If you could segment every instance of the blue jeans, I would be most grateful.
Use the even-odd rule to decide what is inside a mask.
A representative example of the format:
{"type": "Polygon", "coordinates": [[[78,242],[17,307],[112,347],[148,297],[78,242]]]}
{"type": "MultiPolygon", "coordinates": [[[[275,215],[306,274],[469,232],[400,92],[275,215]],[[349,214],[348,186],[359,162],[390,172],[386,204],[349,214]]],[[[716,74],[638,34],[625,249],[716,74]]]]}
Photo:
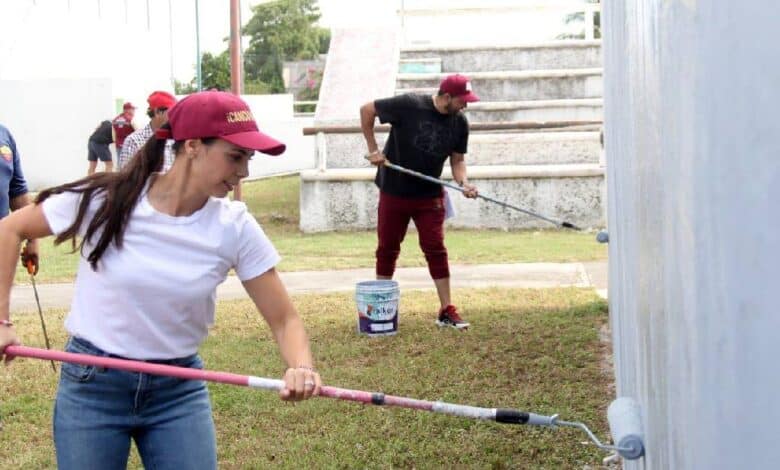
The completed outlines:
{"type": "MultiPolygon", "coordinates": [[[[217,469],[215,432],[209,396],[204,382],[63,363],[54,409],[54,436],[58,470],[123,469],[127,467],[131,438],[135,442],[146,469],[217,469]]],[[[66,351],[101,356],[112,356],[80,338],[70,338],[66,351]]],[[[197,354],[183,358],[157,362],[184,367],[203,368],[201,358],[197,354]]]]}

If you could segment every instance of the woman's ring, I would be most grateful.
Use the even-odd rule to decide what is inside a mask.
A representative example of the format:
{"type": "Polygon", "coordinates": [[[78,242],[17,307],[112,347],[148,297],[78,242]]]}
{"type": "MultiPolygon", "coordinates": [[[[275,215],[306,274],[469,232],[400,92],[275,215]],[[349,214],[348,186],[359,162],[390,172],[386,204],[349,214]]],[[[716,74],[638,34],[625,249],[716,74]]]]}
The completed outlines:
{"type": "Polygon", "coordinates": [[[314,382],[310,381],[305,381],[304,384],[307,387],[313,387],[315,385],[314,382]]]}

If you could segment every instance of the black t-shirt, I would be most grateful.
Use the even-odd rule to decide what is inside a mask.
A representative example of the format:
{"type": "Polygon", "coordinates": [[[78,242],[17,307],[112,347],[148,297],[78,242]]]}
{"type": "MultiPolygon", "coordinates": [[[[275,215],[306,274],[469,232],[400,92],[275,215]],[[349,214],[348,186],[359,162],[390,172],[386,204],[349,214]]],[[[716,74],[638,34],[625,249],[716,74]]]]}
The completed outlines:
{"type": "Polygon", "coordinates": [[[112,128],[112,124],[110,120],[106,120],[101,122],[97,129],[92,134],[89,139],[94,142],[107,145],[113,142],[112,128]]]}
{"type": "MultiPolygon", "coordinates": [[[[443,114],[435,109],[431,95],[406,94],[389,98],[376,100],[374,105],[381,123],[391,123],[391,129],[383,152],[390,162],[433,177],[440,177],[445,160],[454,152],[463,154],[467,153],[468,133],[468,121],[461,112],[454,115],[443,114]]],[[[442,186],[384,167],[378,167],[375,182],[381,191],[395,196],[413,198],[423,198],[436,197],[442,194],[442,186]]]]}

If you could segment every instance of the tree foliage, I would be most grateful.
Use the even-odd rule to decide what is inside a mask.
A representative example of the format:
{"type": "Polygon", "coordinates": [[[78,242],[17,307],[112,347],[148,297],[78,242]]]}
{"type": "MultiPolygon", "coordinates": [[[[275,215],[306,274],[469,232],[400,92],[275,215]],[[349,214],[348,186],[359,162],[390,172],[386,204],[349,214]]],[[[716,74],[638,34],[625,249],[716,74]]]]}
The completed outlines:
{"type": "MultiPolygon", "coordinates": [[[[253,16],[242,30],[242,34],[249,37],[249,46],[244,53],[244,92],[251,94],[279,93],[285,91],[282,70],[283,61],[312,59],[328,50],[330,39],[330,30],[315,25],[321,16],[316,0],[279,0],[252,6],[253,16]]],[[[226,50],[219,54],[204,53],[201,60],[202,80],[203,89],[216,88],[222,90],[230,89],[230,52],[226,50]]],[[[190,93],[197,90],[197,78],[188,83],[176,82],[176,93],[190,93]]]]}
{"type": "Polygon", "coordinates": [[[283,92],[282,63],[286,60],[302,60],[315,58],[321,53],[327,52],[330,39],[330,31],[315,24],[321,17],[316,0],[279,0],[252,7],[253,15],[243,30],[244,34],[250,36],[249,46],[244,55],[247,79],[261,81],[268,84],[274,92],[283,92]]]}

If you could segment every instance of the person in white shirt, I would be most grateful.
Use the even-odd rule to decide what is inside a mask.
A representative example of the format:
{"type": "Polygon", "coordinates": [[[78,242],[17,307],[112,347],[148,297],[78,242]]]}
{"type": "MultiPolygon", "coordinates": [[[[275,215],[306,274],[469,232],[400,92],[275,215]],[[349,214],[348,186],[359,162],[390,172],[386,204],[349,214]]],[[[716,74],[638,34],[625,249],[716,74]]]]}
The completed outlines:
{"type": "MultiPolygon", "coordinates": [[[[274,268],[281,258],[245,205],[224,197],[248,172],[248,162],[255,151],[278,156],[286,146],[259,131],[249,108],[238,96],[221,92],[200,92],[184,98],[169,111],[169,123],[159,129],[122,172],[98,174],[41,192],[35,202],[0,221],[0,360],[5,346],[19,343],[8,313],[10,292],[21,241],[55,234],[57,243],[80,241],[81,257],[71,309],[64,323],[69,336],[67,351],[201,368],[202,364],[197,352],[214,320],[215,290],[233,268],[271,329],[287,366],[280,398],[301,401],[319,393],[321,378],[315,370],[304,326],[274,268]],[[169,172],[160,173],[166,139],[174,139],[175,162],[169,172]]],[[[135,441],[146,469],[193,469],[216,468],[216,438],[206,383],[63,363],[55,404],[54,435],[58,469],[126,468],[131,440],[135,441]]]]}

